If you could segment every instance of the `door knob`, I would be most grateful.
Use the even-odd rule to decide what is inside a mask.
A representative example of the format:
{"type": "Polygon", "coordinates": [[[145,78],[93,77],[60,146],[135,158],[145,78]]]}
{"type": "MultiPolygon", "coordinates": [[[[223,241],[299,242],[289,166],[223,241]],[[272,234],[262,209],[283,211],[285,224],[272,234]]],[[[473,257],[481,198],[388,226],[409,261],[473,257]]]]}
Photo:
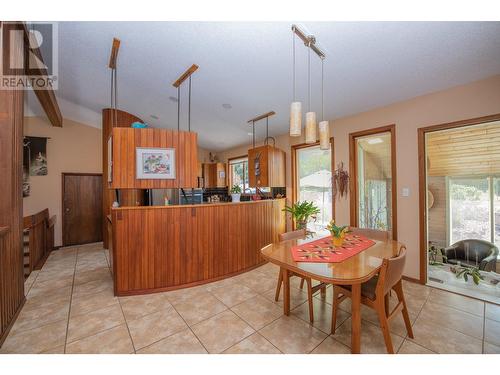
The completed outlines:
{"type": "Polygon", "coordinates": [[[66,212],[70,212],[70,208],[66,208],[65,212],[66,210],[66,212]]]}

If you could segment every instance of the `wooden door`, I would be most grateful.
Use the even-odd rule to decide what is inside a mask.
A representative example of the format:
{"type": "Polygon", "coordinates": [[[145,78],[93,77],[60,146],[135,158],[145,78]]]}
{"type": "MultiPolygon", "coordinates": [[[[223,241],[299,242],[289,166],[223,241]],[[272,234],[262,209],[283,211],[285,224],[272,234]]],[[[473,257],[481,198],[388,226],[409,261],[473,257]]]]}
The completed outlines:
{"type": "Polygon", "coordinates": [[[102,174],[63,173],[62,178],[62,190],[63,200],[62,215],[63,245],[65,246],[82,244],[102,241],[102,174]]]}

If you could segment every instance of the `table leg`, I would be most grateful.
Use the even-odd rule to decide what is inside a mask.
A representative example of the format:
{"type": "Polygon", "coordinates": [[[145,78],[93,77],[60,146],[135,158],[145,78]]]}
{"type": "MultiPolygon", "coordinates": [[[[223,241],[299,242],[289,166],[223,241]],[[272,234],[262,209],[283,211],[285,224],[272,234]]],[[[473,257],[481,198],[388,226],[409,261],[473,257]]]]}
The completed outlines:
{"type": "Polygon", "coordinates": [[[361,284],[353,284],[351,291],[351,315],[352,313],[351,321],[351,353],[356,354],[360,354],[361,318],[361,284]]]}
{"type": "Polygon", "coordinates": [[[283,276],[283,305],[284,315],[290,316],[290,283],[289,272],[286,268],[282,268],[283,276]]]}

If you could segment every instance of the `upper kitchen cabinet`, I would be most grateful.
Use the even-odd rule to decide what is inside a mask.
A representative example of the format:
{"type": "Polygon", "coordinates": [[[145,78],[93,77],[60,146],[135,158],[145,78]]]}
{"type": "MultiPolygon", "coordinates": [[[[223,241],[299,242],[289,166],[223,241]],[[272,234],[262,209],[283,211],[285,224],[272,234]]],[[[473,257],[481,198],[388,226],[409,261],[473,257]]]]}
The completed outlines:
{"type": "Polygon", "coordinates": [[[204,188],[223,188],[227,186],[226,171],[226,163],[203,163],[203,174],[204,188]]]}
{"type": "Polygon", "coordinates": [[[265,145],[248,150],[249,187],[286,187],[285,174],[285,152],[280,149],[270,145],[265,145]]]}

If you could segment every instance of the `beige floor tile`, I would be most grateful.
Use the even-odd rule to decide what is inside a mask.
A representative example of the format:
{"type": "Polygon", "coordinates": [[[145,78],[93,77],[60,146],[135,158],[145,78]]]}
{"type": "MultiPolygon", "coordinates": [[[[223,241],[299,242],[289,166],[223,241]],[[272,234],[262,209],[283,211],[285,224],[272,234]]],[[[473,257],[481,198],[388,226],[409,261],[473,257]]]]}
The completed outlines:
{"type": "Polygon", "coordinates": [[[424,306],[420,314],[419,319],[426,321],[430,321],[438,325],[452,329],[481,340],[483,339],[483,322],[484,318],[461,310],[428,301],[424,306]]]}
{"type": "Polygon", "coordinates": [[[398,354],[437,354],[432,351],[423,347],[423,346],[417,344],[413,342],[408,339],[405,339],[398,352],[398,354]]]}
{"type": "Polygon", "coordinates": [[[71,294],[72,288],[71,286],[61,288],[52,290],[42,294],[38,294],[34,296],[31,296],[31,293],[27,295],[26,305],[32,306],[36,306],[40,307],[47,306],[52,304],[69,303],[71,298],[71,294]]]}
{"type": "Polygon", "coordinates": [[[104,291],[108,291],[113,292],[113,282],[111,277],[105,280],[96,280],[90,281],[86,283],[74,286],[73,291],[73,296],[92,295],[104,291]]]}
{"type": "Polygon", "coordinates": [[[191,326],[215,315],[227,309],[227,306],[222,303],[218,299],[208,292],[202,292],[204,293],[199,293],[191,298],[187,299],[177,300],[178,299],[173,300],[169,299],[177,311],[187,323],[187,324],[191,326]]]}
{"type": "Polygon", "coordinates": [[[172,304],[184,302],[192,300],[205,295],[212,295],[206,291],[206,287],[211,284],[205,284],[205,285],[175,290],[163,293],[172,304]]]}
{"type": "MultiPolygon", "coordinates": [[[[361,320],[361,353],[368,354],[386,354],[387,352],[383,334],[379,326],[365,320],[361,320]]],[[[338,328],[333,338],[334,338],[347,346],[351,347],[351,318],[349,318],[338,328]]],[[[403,341],[404,338],[391,332],[391,336],[394,352],[397,352],[403,341]]]]}
{"type": "Polygon", "coordinates": [[[206,354],[207,352],[190,329],[185,329],[181,331],[144,348],[137,351],[137,354],[206,354]]]}
{"type": "Polygon", "coordinates": [[[413,326],[414,339],[408,339],[428,349],[438,353],[455,354],[479,354],[482,350],[482,341],[466,335],[457,331],[423,320],[419,317],[413,326]]]}
{"type": "Polygon", "coordinates": [[[257,293],[261,294],[266,292],[275,287],[276,289],[277,279],[271,277],[261,272],[255,270],[239,275],[236,279],[237,282],[247,287],[257,293]]]}
{"type": "Polygon", "coordinates": [[[135,352],[126,324],[122,324],[113,328],[71,343],[67,344],[66,349],[66,353],[75,354],[127,354],[135,352]]]}
{"type": "Polygon", "coordinates": [[[238,343],[234,345],[225,351],[224,350],[224,354],[281,354],[281,352],[262,336],[256,332],[238,343]]]}
{"type": "Polygon", "coordinates": [[[485,331],[484,340],[492,344],[500,346],[500,322],[488,319],[485,319],[485,331]]]}
{"type": "Polygon", "coordinates": [[[64,354],[65,349],[64,345],[62,345],[57,347],[56,347],[43,352],[40,354],[64,354]]]}
{"type": "Polygon", "coordinates": [[[73,282],[73,275],[61,279],[50,281],[41,282],[37,280],[33,285],[28,295],[30,299],[31,298],[40,295],[44,295],[52,293],[57,290],[67,288],[72,286],[73,282]]]}
{"type": "Polygon", "coordinates": [[[489,343],[485,341],[484,344],[483,354],[500,354],[500,346],[494,345],[489,343]]]}
{"type": "Polygon", "coordinates": [[[12,332],[23,331],[39,327],[51,323],[63,320],[67,321],[69,312],[69,303],[67,302],[57,304],[53,304],[38,306],[40,305],[25,305],[21,311],[12,329],[12,332]]]}
{"type": "Polygon", "coordinates": [[[79,315],[114,305],[118,305],[119,302],[117,297],[114,296],[113,292],[108,290],[104,290],[95,294],[73,295],[71,303],[71,316],[79,315]]]}
{"type": "Polygon", "coordinates": [[[98,310],[92,311],[79,315],[75,315],[71,314],[69,321],[69,325],[67,342],[69,343],[85,337],[91,336],[103,331],[119,325],[125,323],[122,311],[118,303],[98,310]]]}
{"type": "Polygon", "coordinates": [[[74,280],[75,285],[85,284],[85,283],[96,280],[107,280],[111,279],[111,274],[110,270],[107,266],[88,271],[76,272],[74,280]]]}
{"type": "Polygon", "coordinates": [[[127,323],[136,350],[140,349],[180,331],[188,327],[174,308],[170,306],[166,309],[147,315],[135,320],[130,321],[127,323]]]}
{"type": "Polygon", "coordinates": [[[230,310],[221,313],[209,319],[197,324],[192,327],[194,333],[202,343],[209,353],[220,353],[255,332],[251,327],[230,310]]]}
{"type": "Polygon", "coordinates": [[[283,309],[278,305],[261,296],[257,296],[231,308],[231,310],[234,312],[256,330],[258,330],[283,315],[283,309]]]}
{"type": "Polygon", "coordinates": [[[37,282],[41,282],[57,280],[63,279],[74,275],[74,268],[67,268],[61,267],[60,269],[56,269],[48,271],[49,270],[42,269],[42,271],[38,274],[37,278],[37,282]]]}
{"type": "Polygon", "coordinates": [[[8,336],[0,350],[0,353],[14,353],[18,354],[25,353],[32,353],[30,354],[40,353],[64,345],[66,335],[67,321],[58,321],[60,322],[53,323],[27,331],[13,332],[8,336]]]}
{"type": "Polygon", "coordinates": [[[277,280],[279,273],[280,268],[278,266],[271,263],[267,263],[257,268],[258,271],[266,274],[271,277],[275,277],[276,279],[277,280]]]}
{"type": "Polygon", "coordinates": [[[480,316],[484,316],[484,302],[449,292],[442,290],[437,289],[433,289],[429,297],[429,301],[445,305],[467,312],[480,316]]]}
{"type": "Polygon", "coordinates": [[[486,303],[485,312],[487,320],[488,319],[494,320],[500,322],[500,305],[490,304],[492,303],[486,303]]]}
{"type": "Polygon", "coordinates": [[[430,294],[432,290],[432,288],[428,287],[428,286],[412,282],[405,280],[402,281],[403,285],[403,289],[405,294],[409,294],[418,297],[427,298],[430,294]]]}
{"type": "Polygon", "coordinates": [[[234,283],[232,285],[219,288],[216,289],[211,292],[214,296],[224,303],[226,306],[230,307],[234,306],[251,298],[257,295],[254,291],[240,284],[234,283]]]}
{"type": "Polygon", "coordinates": [[[347,346],[334,339],[332,336],[328,336],[325,340],[312,351],[311,354],[351,354],[351,349],[347,346]]]}
{"type": "Polygon", "coordinates": [[[284,353],[301,353],[305,354],[310,352],[324,340],[327,335],[302,320],[292,316],[288,317],[284,316],[260,330],[259,333],[263,336],[281,351],[284,353]]]}
{"type": "MultiPolygon", "coordinates": [[[[307,293],[298,289],[294,288],[290,288],[290,304],[291,310],[298,306],[302,304],[303,302],[307,300],[307,293]]],[[[261,295],[274,303],[275,300],[275,290],[274,288],[261,295]]],[[[283,288],[280,293],[278,302],[275,302],[283,307],[283,288]]]]}
{"type": "Polygon", "coordinates": [[[121,297],[119,298],[125,318],[128,321],[134,320],[157,311],[163,310],[171,307],[170,303],[164,294],[150,294],[148,295],[135,296],[127,297],[121,297]]]}
{"type": "Polygon", "coordinates": [[[25,295],[27,295],[34,283],[39,271],[37,270],[33,270],[25,281],[24,289],[25,291],[25,295]]]}
{"type": "MultiPolygon", "coordinates": [[[[323,332],[329,335],[331,331],[332,306],[331,305],[314,298],[313,305],[313,311],[314,319],[313,326],[319,329],[323,332]]],[[[310,322],[309,317],[309,307],[308,300],[291,311],[291,315],[295,316],[303,320],[308,323],[310,322]]],[[[344,311],[339,309],[337,314],[336,327],[339,327],[344,321],[350,317],[350,314],[344,311]]]]}
{"type": "Polygon", "coordinates": [[[236,284],[237,284],[236,280],[233,278],[227,278],[225,279],[224,279],[213,282],[206,284],[203,285],[204,289],[209,292],[212,292],[220,288],[227,287],[231,287],[236,284]]]}
{"type": "MultiPolygon", "coordinates": [[[[405,325],[402,313],[398,313],[389,323],[390,331],[402,337],[406,337],[407,333],[406,325],[405,325]]],[[[370,322],[378,326],[380,326],[379,320],[377,312],[373,309],[363,304],[361,307],[362,319],[370,322]]],[[[417,315],[415,315],[409,310],[409,314],[411,325],[416,321],[417,315]]],[[[395,308],[395,304],[390,307],[395,308]]]]}

